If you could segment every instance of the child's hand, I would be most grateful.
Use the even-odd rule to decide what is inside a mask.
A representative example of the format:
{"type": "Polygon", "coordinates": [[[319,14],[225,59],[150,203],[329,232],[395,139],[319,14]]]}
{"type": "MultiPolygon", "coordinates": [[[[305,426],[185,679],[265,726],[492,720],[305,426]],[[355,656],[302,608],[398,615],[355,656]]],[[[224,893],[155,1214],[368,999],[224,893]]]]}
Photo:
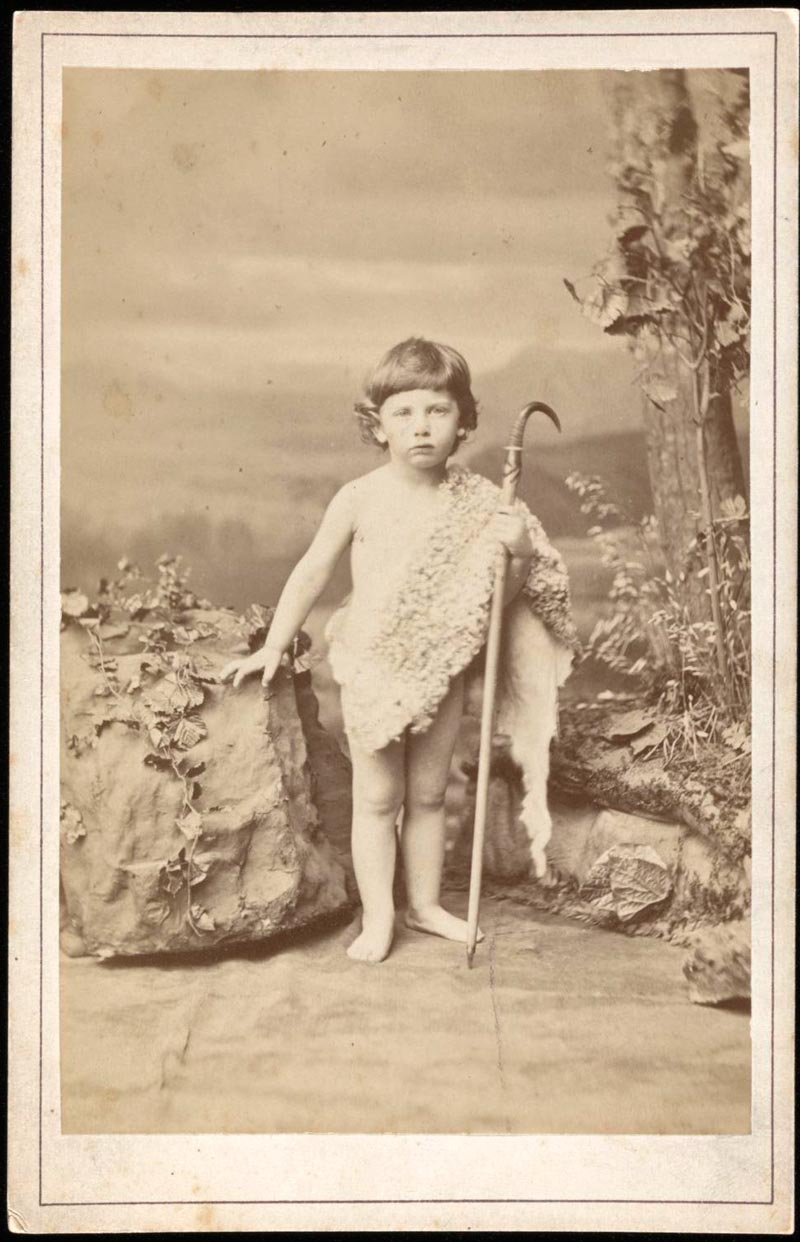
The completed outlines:
{"type": "Polygon", "coordinates": [[[220,680],[224,681],[233,676],[232,688],[237,688],[243,679],[256,672],[262,671],[262,685],[266,687],[270,682],[282,661],[284,653],[280,649],[266,646],[244,658],[231,661],[222,670],[220,674],[220,680]]]}
{"type": "Polygon", "coordinates": [[[531,558],[535,552],[524,516],[514,509],[507,506],[502,506],[493,517],[490,528],[493,535],[507,550],[511,557],[522,560],[531,558]]]}

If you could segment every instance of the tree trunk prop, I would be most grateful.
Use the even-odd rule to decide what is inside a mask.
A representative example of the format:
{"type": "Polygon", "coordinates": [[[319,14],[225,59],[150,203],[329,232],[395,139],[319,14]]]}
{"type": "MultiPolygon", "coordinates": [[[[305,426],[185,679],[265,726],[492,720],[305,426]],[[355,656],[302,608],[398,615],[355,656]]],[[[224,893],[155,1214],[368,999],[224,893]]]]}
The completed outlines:
{"type": "Polygon", "coordinates": [[[749,344],[749,159],[746,140],[735,141],[747,115],[747,83],[732,71],[661,70],[625,75],[615,89],[616,179],[625,226],[618,239],[626,270],[620,279],[626,309],[616,320],[609,309],[605,331],[629,334],[641,367],[644,420],[654,506],[667,567],[684,599],[690,621],[712,621],[718,633],[720,676],[725,676],[720,617],[714,615],[715,590],[696,574],[702,567],[715,578],[713,527],[724,502],[746,497],[744,477],[733,417],[732,392],[736,377],[746,372],[749,344]],[[719,260],[713,248],[734,235],[742,240],[748,263],[736,258],[733,247],[719,260]],[[718,232],[707,228],[713,216],[718,232]]]}

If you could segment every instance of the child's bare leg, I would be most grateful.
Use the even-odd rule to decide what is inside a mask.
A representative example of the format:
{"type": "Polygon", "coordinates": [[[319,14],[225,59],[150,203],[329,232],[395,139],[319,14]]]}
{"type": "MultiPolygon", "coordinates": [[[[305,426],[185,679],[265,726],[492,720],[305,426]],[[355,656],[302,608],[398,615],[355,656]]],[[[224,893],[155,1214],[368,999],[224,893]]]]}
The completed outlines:
{"type": "Polygon", "coordinates": [[[460,941],[466,941],[467,923],[440,907],[440,890],[445,847],[445,793],[463,706],[463,678],[459,676],[451,682],[450,690],[442,701],[432,724],[424,734],[408,734],[406,749],[406,797],[401,839],[408,899],[406,922],[410,927],[460,941]]]}
{"type": "Polygon", "coordinates": [[[396,851],[396,820],[404,796],[403,743],[395,742],[377,752],[364,752],[353,740],[349,739],[353,776],[352,852],[355,874],[363,909],[362,932],[347,951],[351,958],[371,962],[382,961],[389,953],[394,927],[393,883],[396,851]]]}

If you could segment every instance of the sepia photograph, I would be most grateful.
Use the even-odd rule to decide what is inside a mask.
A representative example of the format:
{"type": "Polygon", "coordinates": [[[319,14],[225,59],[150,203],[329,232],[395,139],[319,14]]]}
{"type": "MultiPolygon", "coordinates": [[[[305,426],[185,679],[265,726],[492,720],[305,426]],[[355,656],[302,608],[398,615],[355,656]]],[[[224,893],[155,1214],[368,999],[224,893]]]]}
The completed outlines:
{"type": "Polygon", "coordinates": [[[188,1136],[378,1136],[756,1138],[771,1106],[754,1091],[754,1032],[765,1030],[769,981],[756,964],[753,905],[768,899],[769,826],[763,810],[766,694],[771,694],[774,805],[776,549],[763,536],[768,467],[757,464],[776,415],[763,409],[769,353],[755,264],[767,271],[752,134],[763,107],[745,57],[630,65],[448,64],[314,62],[316,41],[269,64],[214,64],[210,39],[190,65],[155,38],[145,58],[135,35],[123,59],[71,56],[68,37],[57,81],[57,199],[42,220],[42,316],[59,342],[48,358],[54,451],[41,575],[52,699],[42,706],[43,779],[57,799],[42,828],[53,866],[41,862],[47,1027],[54,1142],[185,1141],[188,1136]]]}

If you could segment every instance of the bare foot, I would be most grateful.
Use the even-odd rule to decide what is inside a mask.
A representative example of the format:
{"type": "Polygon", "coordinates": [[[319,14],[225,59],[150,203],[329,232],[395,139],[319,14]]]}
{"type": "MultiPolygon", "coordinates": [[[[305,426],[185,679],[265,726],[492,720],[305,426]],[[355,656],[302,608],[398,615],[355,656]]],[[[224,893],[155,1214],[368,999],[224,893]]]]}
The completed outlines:
{"type": "MultiPolygon", "coordinates": [[[[406,925],[411,929],[436,935],[452,940],[463,942],[467,941],[468,926],[467,921],[453,915],[437,905],[421,910],[408,909],[405,918],[406,925]]],[[[477,936],[478,941],[484,940],[483,934],[479,929],[477,936]]]]}
{"type": "Polygon", "coordinates": [[[361,933],[347,950],[348,956],[354,960],[375,963],[381,962],[387,957],[392,943],[394,927],[393,914],[388,921],[384,918],[369,920],[363,917],[361,933]]]}

